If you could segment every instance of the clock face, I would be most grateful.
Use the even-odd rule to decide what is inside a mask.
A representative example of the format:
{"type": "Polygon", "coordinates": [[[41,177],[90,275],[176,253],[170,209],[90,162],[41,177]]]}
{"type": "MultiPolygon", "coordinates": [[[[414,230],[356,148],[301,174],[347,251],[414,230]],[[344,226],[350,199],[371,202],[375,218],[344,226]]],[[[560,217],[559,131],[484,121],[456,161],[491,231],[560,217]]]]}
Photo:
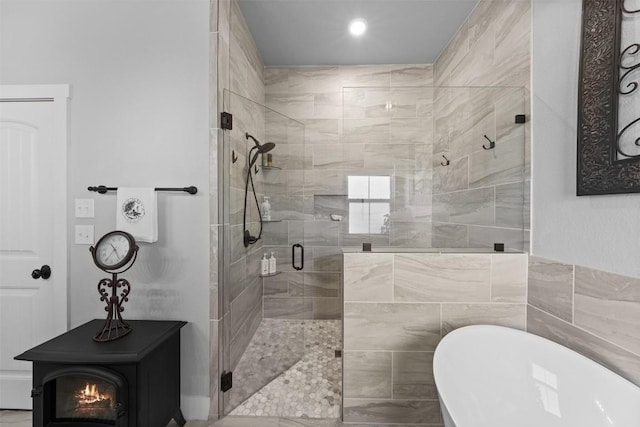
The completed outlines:
{"type": "Polygon", "coordinates": [[[123,260],[128,253],[130,248],[130,242],[124,235],[116,234],[107,237],[98,248],[98,259],[105,265],[117,265],[123,260]]]}
{"type": "Polygon", "coordinates": [[[133,257],[137,248],[135,241],[131,235],[125,232],[119,231],[114,231],[107,234],[100,239],[93,250],[94,259],[98,267],[104,270],[110,270],[117,269],[127,264],[133,257]]]}

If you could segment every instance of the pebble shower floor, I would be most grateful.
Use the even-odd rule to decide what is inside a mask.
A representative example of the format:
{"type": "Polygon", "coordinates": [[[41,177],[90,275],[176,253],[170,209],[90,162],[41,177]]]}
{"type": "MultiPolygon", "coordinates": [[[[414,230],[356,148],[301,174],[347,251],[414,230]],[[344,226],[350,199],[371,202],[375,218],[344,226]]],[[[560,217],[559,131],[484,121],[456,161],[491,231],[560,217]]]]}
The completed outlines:
{"type": "MultiPolygon", "coordinates": [[[[304,327],[305,355],[300,360],[233,410],[229,415],[287,417],[296,418],[338,418],[340,414],[342,381],[341,376],[341,358],[335,357],[335,350],[341,348],[341,320],[305,320],[304,327]]],[[[254,340],[271,335],[266,331],[273,331],[274,328],[295,327],[291,321],[265,319],[254,336],[254,340]]],[[[259,351],[260,345],[250,345],[242,358],[260,360],[260,355],[251,353],[259,351]]]]}

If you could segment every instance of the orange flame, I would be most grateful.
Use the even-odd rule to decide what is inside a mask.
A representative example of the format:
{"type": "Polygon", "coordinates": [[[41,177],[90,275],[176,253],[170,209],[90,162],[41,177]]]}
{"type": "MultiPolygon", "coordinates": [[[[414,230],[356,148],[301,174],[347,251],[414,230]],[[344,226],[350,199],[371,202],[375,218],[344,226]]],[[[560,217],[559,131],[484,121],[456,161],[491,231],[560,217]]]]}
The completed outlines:
{"type": "Polygon", "coordinates": [[[110,398],[110,396],[100,393],[97,386],[98,385],[86,383],[85,388],[77,395],[79,404],[89,404],[105,400],[110,398]]]}

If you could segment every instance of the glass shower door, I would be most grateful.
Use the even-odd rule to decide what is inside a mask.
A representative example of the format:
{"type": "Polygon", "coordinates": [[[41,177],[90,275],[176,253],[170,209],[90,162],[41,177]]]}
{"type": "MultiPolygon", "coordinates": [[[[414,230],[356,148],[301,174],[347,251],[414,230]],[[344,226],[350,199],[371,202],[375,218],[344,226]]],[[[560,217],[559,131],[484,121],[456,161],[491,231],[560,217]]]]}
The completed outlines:
{"type": "Polygon", "coordinates": [[[468,248],[492,251],[495,243],[504,245],[505,250],[523,251],[528,249],[529,209],[528,205],[529,191],[526,152],[526,90],[518,87],[434,87],[433,193],[432,238],[434,247],[447,248],[468,248]]]}
{"type": "MultiPolygon", "coordinates": [[[[257,392],[268,388],[272,382],[301,359],[304,353],[304,335],[305,293],[302,252],[304,243],[304,125],[243,96],[224,90],[224,110],[232,115],[232,129],[224,130],[222,188],[224,232],[221,254],[220,287],[221,333],[219,351],[220,371],[233,372],[233,387],[222,394],[221,402],[224,415],[260,415],[248,412],[245,403],[257,392]],[[262,260],[273,258],[277,261],[275,270],[262,271],[262,260]]],[[[264,415],[276,408],[264,408],[264,415]]]]}

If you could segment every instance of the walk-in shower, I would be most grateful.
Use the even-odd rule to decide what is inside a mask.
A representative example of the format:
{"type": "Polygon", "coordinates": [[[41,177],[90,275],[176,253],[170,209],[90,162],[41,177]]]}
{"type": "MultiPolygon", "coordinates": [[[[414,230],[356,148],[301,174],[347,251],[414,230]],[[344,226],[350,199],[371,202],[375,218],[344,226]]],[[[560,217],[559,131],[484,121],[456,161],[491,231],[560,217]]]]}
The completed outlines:
{"type": "MultiPolygon", "coordinates": [[[[234,115],[234,127],[224,133],[224,243],[222,249],[221,309],[223,331],[220,338],[220,371],[233,371],[233,388],[222,394],[223,414],[321,418],[339,417],[343,397],[358,400],[358,391],[342,389],[342,334],[343,280],[358,280],[343,277],[342,249],[369,243],[375,248],[402,250],[437,248],[449,251],[492,250],[495,243],[503,243],[506,249],[521,251],[528,245],[525,230],[528,226],[525,145],[525,124],[517,117],[525,114],[525,89],[508,87],[370,86],[366,77],[362,85],[342,86],[339,93],[308,95],[304,86],[282,84],[300,73],[296,68],[271,69],[267,89],[273,106],[287,111],[295,120],[232,92],[225,91],[225,111],[234,115]],[[259,263],[263,254],[273,252],[279,265],[275,274],[260,276],[259,263]],[[272,199],[272,219],[262,220],[258,199],[264,195],[272,199]],[[271,164],[256,161],[267,149],[272,156],[271,164]],[[334,98],[339,101],[329,109],[322,104],[334,98]],[[250,184],[255,203],[247,203],[250,184]],[[246,230],[261,230],[255,238],[246,230]],[[305,105],[304,99],[316,100],[305,105]]],[[[338,68],[318,71],[318,78],[339,82],[347,71],[338,68]]],[[[389,393],[399,393],[405,385],[398,383],[404,374],[389,379],[389,393]]],[[[406,381],[421,381],[419,375],[406,381]]],[[[373,347],[357,351],[376,351],[373,347]]]]}

